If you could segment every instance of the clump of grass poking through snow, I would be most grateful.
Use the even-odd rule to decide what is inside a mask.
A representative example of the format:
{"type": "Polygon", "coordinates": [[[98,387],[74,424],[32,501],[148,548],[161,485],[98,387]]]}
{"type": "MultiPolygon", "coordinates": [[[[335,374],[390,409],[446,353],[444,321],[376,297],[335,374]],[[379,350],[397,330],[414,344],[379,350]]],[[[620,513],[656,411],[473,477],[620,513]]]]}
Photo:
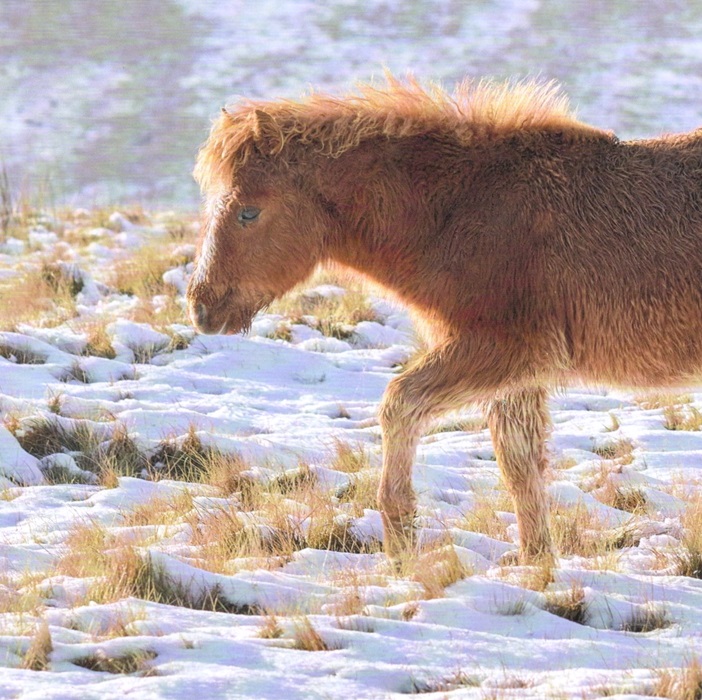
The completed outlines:
{"type": "Polygon", "coordinates": [[[667,430],[676,431],[699,431],[702,427],[702,412],[695,407],[690,405],[686,406],[672,405],[674,406],[666,406],[663,411],[664,421],[664,426],[667,430]]]}
{"type": "Polygon", "coordinates": [[[88,599],[97,602],[112,602],[127,597],[133,597],[148,601],[192,609],[234,613],[239,614],[260,614],[260,609],[254,606],[236,604],[229,601],[218,586],[195,593],[187,586],[175,580],[170,576],[148,556],[141,556],[133,547],[125,546],[104,552],[95,561],[94,575],[95,579],[88,592],[88,599]]]}
{"type": "Polygon", "coordinates": [[[597,513],[589,511],[585,505],[567,506],[556,504],[551,514],[551,530],[554,546],[561,555],[569,556],[574,555],[589,558],[606,556],[616,549],[615,543],[620,534],[609,532],[597,513]]]}
{"type": "Polygon", "coordinates": [[[148,675],[150,670],[149,662],[157,657],[156,651],[148,650],[131,650],[118,655],[111,656],[102,649],[98,649],[94,654],[72,660],[72,663],[92,671],[104,672],[114,674],[129,674],[140,673],[148,675]]]}
{"type": "Polygon", "coordinates": [[[498,515],[498,505],[504,505],[499,493],[480,492],[476,496],[476,500],[472,507],[461,520],[456,523],[457,527],[472,532],[484,534],[494,539],[505,541],[509,540],[507,532],[507,522],[498,515]]]}
{"type": "Polygon", "coordinates": [[[592,493],[601,503],[620,510],[634,514],[645,514],[648,510],[648,500],[644,491],[640,488],[615,485],[611,480],[608,480],[603,487],[592,493]]]}
{"type": "Polygon", "coordinates": [[[462,671],[456,671],[456,672],[444,678],[430,679],[424,681],[412,680],[411,694],[447,693],[464,688],[476,688],[480,687],[482,683],[481,679],[476,676],[469,675],[462,671]]]}
{"type": "Polygon", "coordinates": [[[681,548],[675,557],[677,574],[694,578],[702,579],[702,501],[698,499],[688,504],[686,509],[681,518],[684,532],[681,542],[681,548]]]}
{"type": "Polygon", "coordinates": [[[158,448],[151,457],[148,469],[150,476],[155,479],[171,479],[199,483],[208,483],[220,488],[226,495],[240,490],[248,495],[253,483],[241,474],[249,466],[237,454],[226,454],[204,445],[197,433],[195,427],[191,426],[183,439],[167,439],[161,442],[158,448]]]}
{"type": "Polygon", "coordinates": [[[284,632],[280,625],[276,616],[268,613],[265,617],[257,635],[263,639],[277,639],[283,636],[284,632]]]}
{"type": "Polygon", "coordinates": [[[630,459],[634,448],[632,441],[626,438],[615,440],[610,440],[594,445],[592,451],[603,459],[614,460],[630,459]]]}
{"type": "Polygon", "coordinates": [[[585,592],[583,588],[579,583],[573,582],[570,588],[565,591],[549,591],[545,592],[546,602],[544,609],[552,614],[572,622],[579,624],[585,624],[588,616],[588,605],[585,599],[585,592]]]}
{"type": "Polygon", "coordinates": [[[696,658],[683,667],[661,670],[657,672],[657,680],[651,692],[654,697],[666,698],[670,700],[700,700],[702,696],[702,666],[696,658]]]}
{"type": "MultiPolygon", "coordinates": [[[[303,289],[294,290],[281,299],[274,302],[269,309],[270,313],[286,316],[290,324],[303,323],[314,327],[326,336],[347,340],[353,336],[354,326],[363,321],[380,321],[366,293],[350,284],[342,293],[325,296],[321,294],[313,294],[303,289]]],[[[320,284],[326,280],[318,274],[317,278],[309,282],[305,286],[320,284]]]]}
{"type": "Polygon", "coordinates": [[[294,622],[293,648],[298,650],[309,651],[328,651],[341,648],[340,646],[331,644],[326,641],[314,627],[307,616],[303,616],[294,622]]]}
{"type": "Polygon", "coordinates": [[[36,671],[44,671],[48,669],[49,665],[49,657],[53,650],[53,644],[49,628],[47,623],[42,621],[36,628],[28,648],[22,658],[21,668],[36,671]]]}
{"type": "Polygon", "coordinates": [[[31,419],[21,424],[21,430],[16,430],[16,436],[23,449],[37,457],[42,457],[61,452],[74,452],[91,453],[98,445],[101,439],[87,422],[76,421],[70,424],[60,422],[52,418],[45,417],[31,419]]]}
{"type": "Polygon", "coordinates": [[[401,563],[400,576],[408,577],[422,585],[424,592],[424,598],[428,600],[443,597],[445,589],[449,586],[467,577],[472,573],[460,560],[453,545],[449,543],[443,545],[439,543],[436,548],[410,558],[401,563]]]}
{"type": "Polygon", "coordinates": [[[635,608],[630,618],[623,622],[620,629],[623,631],[633,633],[646,633],[669,627],[672,623],[668,612],[664,607],[648,604],[635,608]]]}
{"type": "Polygon", "coordinates": [[[370,467],[370,460],[367,452],[363,445],[353,446],[339,439],[335,439],[335,455],[331,464],[331,468],[346,473],[356,473],[370,467]]]}
{"type": "Polygon", "coordinates": [[[380,477],[379,473],[371,472],[363,472],[352,475],[347,485],[338,490],[336,496],[340,502],[349,505],[352,513],[358,517],[362,516],[366,509],[377,509],[377,495],[380,477]]]}

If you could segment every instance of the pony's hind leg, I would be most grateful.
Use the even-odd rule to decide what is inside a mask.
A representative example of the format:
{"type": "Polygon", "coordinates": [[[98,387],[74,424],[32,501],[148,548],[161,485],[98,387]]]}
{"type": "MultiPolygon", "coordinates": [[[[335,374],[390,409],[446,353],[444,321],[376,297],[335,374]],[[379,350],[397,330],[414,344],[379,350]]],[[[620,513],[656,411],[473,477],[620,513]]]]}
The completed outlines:
{"type": "Polygon", "coordinates": [[[510,364],[510,354],[503,351],[504,343],[499,345],[490,338],[481,338],[477,333],[469,338],[442,346],[425,354],[401,375],[391,381],[383,398],[379,415],[383,436],[383,468],[378,495],[378,500],[384,527],[385,550],[390,557],[397,558],[413,547],[413,525],[416,501],[412,486],[412,467],[419,438],[432,418],[451,409],[492,396],[515,370],[510,364]]]}
{"type": "Polygon", "coordinates": [[[547,404],[548,393],[542,388],[524,388],[502,393],[490,401],[487,412],[487,418],[499,467],[514,502],[520,538],[520,558],[526,562],[551,563],[553,557],[549,526],[549,510],[544,486],[543,473],[547,464],[545,444],[550,428],[550,417],[547,404]]]}

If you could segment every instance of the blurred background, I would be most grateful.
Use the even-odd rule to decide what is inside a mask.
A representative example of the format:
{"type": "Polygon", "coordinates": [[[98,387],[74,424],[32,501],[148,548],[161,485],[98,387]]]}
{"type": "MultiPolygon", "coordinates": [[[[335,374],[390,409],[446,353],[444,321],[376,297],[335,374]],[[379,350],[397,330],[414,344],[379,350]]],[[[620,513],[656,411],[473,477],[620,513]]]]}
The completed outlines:
{"type": "Polygon", "coordinates": [[[675,0],[572,0],[155,0],[1,0],[0,17],[0,187],[15,193],[38,194],[62,205],[85,206],[128,201],[186,209],[196,209],[200,197],[190,175],[195,154],[220,106],[241,96],[296,97],[313,87],[341,93],[357,82],[382,77],[384,66],[400,76],[410,71],[423,80],[441,81],[447,87],[466,76],[535,77],[560,81],[581,118],[629,138],[689,130],[702,123],[702,2],[675,0]]]}

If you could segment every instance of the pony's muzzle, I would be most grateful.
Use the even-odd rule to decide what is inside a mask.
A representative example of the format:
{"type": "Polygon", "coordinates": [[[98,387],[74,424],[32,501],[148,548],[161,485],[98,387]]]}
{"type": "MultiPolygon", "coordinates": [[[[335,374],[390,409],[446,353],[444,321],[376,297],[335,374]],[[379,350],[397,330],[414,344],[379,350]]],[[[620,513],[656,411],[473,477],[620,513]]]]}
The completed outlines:
{"type": "Polygon", "coordinates": [[[207,307],[202,303],[196,303],[194,310],[194,319],[196,326],[201,327],[205,327],[206,322],[207,318],[207,307]]]}

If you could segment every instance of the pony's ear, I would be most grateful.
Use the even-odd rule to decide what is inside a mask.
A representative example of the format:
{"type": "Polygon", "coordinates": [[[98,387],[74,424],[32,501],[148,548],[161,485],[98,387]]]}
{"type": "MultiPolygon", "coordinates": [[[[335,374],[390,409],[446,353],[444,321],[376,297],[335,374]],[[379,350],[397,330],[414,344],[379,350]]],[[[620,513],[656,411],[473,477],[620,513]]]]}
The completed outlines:
{"type": "Polygon", "coordinates": [[[274,155],[280,152],[284,145],[285,140],[283,132],[279,125],[270,114],[260,109],[256,109],[254,113],[254,121],[253,130],[254,140],[259,150],[266,155],[274,155]]]}

